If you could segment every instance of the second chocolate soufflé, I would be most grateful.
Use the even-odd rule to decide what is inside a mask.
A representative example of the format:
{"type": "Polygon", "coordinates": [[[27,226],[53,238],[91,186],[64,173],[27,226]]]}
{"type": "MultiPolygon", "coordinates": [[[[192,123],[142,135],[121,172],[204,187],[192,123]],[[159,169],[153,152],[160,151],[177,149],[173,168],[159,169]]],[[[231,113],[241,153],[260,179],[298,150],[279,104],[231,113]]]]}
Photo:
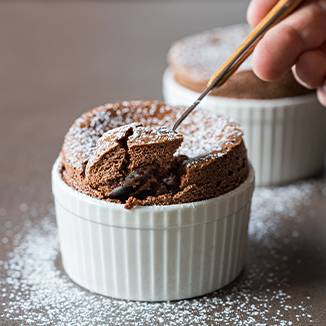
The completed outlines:
{"type": "MultiPolygon", "coordinates": [[[[185,87],[196,92],[202,92],[205,88],[208,81],[214,72],[242,42],[250,32],[250,27],[247,25],[230,25],[232,26],[221,27],[186,37],[176,42],[171,48],[168,55],[168,59],[169,67],[176,82],[185,87]]],[[[313,92],[303,87],[296,81],[291,72],[287,73],[278,80],[271,82],[266,82],[259,79],[252,70],[252,66],[251,57],[243,63],[238,71],[222,86],[213,90],[210,95],[230,98],[251,99],[271,99],[298,96],[313,92]]]]}
{"type": "Polygon", "coordinates": [[[79,192],[107,201],[125,204],[126,209],[139,205],[167,205],[192,202],[216,197],[237,187],[247,178],[249,167],[246,150],[242,137],[242,131],[236,123],[222,117],[197,109],[182,123],[177,132],[173,132],[171,128],[184,108],[172,107],[157,101],[133,101],[105,105],[95,108],[84,114],[75,121],[66,135],[61,154],[61,174],[64,181],[79,192]]]}

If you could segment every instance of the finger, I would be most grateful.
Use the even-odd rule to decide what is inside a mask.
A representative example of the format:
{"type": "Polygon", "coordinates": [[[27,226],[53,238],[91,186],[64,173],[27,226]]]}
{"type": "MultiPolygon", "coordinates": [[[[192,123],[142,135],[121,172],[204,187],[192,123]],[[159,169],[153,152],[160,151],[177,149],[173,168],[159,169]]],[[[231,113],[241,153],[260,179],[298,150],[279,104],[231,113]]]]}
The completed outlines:
{"type": "Polygon", "coordinates": [[[250,25],[252,26],[256,26],[262,19],[278,1],[279,0],[252,0],[249,5],[247,12],[247,19],[250,25]]]}
{"type": "Polygon", "coordinates": [[[309,2],[270,30],[258,44],[254,52],[253,59],[253,69],[259,78],[266,80],[274,80],[280,77],[294,65],[301,54],[305,51],[320,47],[326,40],[326,11],[326,7],[324,0],[319,1],[309,2]]]}
{"type": "Polygon", "coordinates": [[[294,75],[298,82],[304,86],[313,89],[322,86],[324,81],[326,78],[326,52],[322,51],[322,49],[316,49],[318,50],[313,50],[305,52],[300,56],[294,68],[294,75]]]}
{"type": "Polygon", "coordinates": [[[326,107],[326,78],[323,85],[324,86],[322,86],[317,89],[317,93],[318,99],[322,105],[326,107]]]}

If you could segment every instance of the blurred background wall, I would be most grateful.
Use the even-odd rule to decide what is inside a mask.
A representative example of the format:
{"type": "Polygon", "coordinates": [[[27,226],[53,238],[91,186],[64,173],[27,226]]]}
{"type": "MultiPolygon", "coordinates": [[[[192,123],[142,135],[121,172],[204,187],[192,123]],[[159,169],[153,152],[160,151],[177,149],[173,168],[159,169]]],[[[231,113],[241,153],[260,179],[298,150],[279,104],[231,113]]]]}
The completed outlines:
{"type": "Polygon", "coordinates": [[[17,96],[32,101],[36,105],[51,104],[46,102],[40,103],[38,93],[50,100],[54,97],[65,97],[67,107],[80,99],[85,107],[106,101],[137,98],[156,98],[160,96],[160,81],[166,60],[166,54],[172,42],[183,36],[217,26],[231,24],[245,21],[245,11],[249,1],[245,0],[234,1],[206,0],[190,1],[185,0],[151,1],[96,1],[60,0],[46,1],[13,0],[0,2],[1,76],[1,92],[9,93],[15,88],[17,96]]]}

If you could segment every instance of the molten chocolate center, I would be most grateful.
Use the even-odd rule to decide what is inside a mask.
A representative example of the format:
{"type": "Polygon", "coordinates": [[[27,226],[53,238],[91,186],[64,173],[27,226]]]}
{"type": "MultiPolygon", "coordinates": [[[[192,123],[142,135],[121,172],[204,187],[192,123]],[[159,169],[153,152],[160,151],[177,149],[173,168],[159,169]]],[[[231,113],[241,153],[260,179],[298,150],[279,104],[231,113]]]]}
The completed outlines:
{"type": "Polygon", "coordinates": [[[138,199],[143,199],[149,196],[156,196],[169,193],[177,193],[180,189],[180,178],[183,169],[184,163],[187,159],[184,155],[175,157],[173,161],[165,168],[156,165],[152,165],[140,167],[133,171],[128,175],[126,177],[120,185],[112,190],[108,196],[111,199],[115,199],[124,202],[130,197],[134,197],[138,199]]]}

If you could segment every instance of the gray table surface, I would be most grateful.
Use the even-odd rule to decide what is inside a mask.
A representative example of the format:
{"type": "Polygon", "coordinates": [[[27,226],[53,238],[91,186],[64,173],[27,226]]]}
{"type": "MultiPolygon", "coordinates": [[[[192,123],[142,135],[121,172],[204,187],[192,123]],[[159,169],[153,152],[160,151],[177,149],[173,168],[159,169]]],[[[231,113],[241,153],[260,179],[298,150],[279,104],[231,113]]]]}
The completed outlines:
{"type": "MultiPolygon", "coordinates": [[[[38,212],[45,211],[52,202],[50,186],[50,167],[60,149],[64,135],[74,118],[92,106],[116,100],[161,98],[161,77],[166,64],[166,54],[171,42],[185,35],[216,26],[244,21],[245,9],[248,1],[139,1],[26,1],[2,1],[0,4],[0,206],[0,236],[2,240],[0,248],[0,268],[6,262],[15,246],[14,233],[20,231],[24,222],[22,211],[25,207],[37,207],[38,212]],[[9,220],[11,224],[11,237],[6,226],[9,220]]],[[[326,229],[325,224],[326,200],[321,192],[315,191],[308,206],[301,209],[302,218],[306,217],[308,208],[310,216],[309,223],[299,223],[296,227],[300,235],[294,252],[291,245],[280,248],[287,259],[285,267],[291,272],[288,282],[287,292],[291,295],[290,303],[296,305],[308,296],[311,300],[305,302],[315,324],[326,325],[326,229]]],[[[14,320],[13,315],[2,315],[10,301],[16,299],[0,295],[0,325],[25,324],[14,320]]],[[[290,311],[284,319],[299,325],[310,324],[309,318],[297,321],[294,311],[290,311]]],[[[261,259],[254,253],[261,243],[251,243],[248,265],[261,259]]],[[[6,288],[6,269],[0,269],[1,287],[6,288]]],[[[39,213],[31,219],[32,223],[38,224],[43,215],[39,213]]],[[[283,230],[291,230],[291,223],[285,218],[283,230]]],[[[271,317],[277,313],[272,305],[270,313],[271,317]]],[[[256,285],[251,291],[260,291],[256,285]]],[[[268,280],[262,279],[257,281],[263,283],[268,280]]]]}

